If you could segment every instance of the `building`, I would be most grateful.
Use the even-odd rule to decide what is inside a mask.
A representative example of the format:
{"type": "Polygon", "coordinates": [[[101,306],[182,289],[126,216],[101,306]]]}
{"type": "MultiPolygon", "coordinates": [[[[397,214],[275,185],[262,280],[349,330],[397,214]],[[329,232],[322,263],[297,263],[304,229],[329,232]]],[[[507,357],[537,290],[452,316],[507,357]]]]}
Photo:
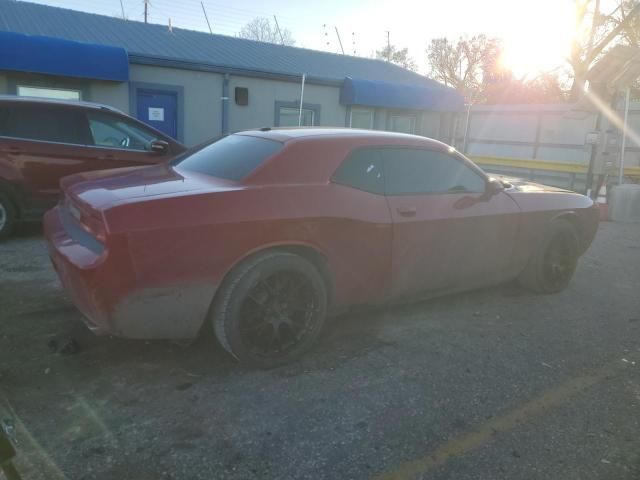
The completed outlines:
{"type": "Polygon", "coordinates": [[[148,123],[188,145],[194,145],[213,137],[244,129],[268,126],[298,126],[300,114],[300,100],[302,92],[302,125],[341,126],[401,131],[451,141],[454,113],[463,109],[463,99],[457,92],[423,76],[383,61],[271,44],[133,21],[13,0],[0,0],[0,94],[9,94],[79,99],[111,105],[148,123]]]}

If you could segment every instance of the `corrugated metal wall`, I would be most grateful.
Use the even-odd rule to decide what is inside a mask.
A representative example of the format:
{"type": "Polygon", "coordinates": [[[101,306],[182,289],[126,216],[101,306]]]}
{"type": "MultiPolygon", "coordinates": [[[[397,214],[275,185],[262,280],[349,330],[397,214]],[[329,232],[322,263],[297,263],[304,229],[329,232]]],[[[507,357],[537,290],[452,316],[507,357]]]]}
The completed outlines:
{"type": "MultiPolygon", "coordinates": [[[[505,105],[473,106],[468,113],[458,114],[456,121],[456,147],[481,163],[486,170],[493,173],[523,176],[533,180],[576,190],[583,190],[592,147],[586,140],[589,133],[596,131],[597,113],[571,104],[549,104],[545,105],[505,105]],[[468,135],[465,141],[465,128],[468,135]]],[[[625,154],[625,166],[640,168],[640,147],[628,139],[625,154]]],[[[632,102],[629,113],[629,126],[640,132],[640,102],[632,102]]],[[[603,117],[600,131],[616,128],[603,117]]],[[[619,105],[618,116],[623,119],[623,105],[619,105]]]]}

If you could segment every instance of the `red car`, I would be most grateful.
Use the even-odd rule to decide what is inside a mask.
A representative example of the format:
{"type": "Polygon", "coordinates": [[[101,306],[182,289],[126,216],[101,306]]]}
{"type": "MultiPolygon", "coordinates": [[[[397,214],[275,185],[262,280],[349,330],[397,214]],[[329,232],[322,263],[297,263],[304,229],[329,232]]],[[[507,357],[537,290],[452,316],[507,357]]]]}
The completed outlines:
{"type": "Polygon", "coordinates": [[[110,107],[94,103],[11,96],[0,96],[0,239],[8,237],[17,222],[40,220],[43,213],[56,204],[59,196],[59,182],[61,178],[78,172],[119,168],[129,166],[147,166],[167,161],[186,150],[184,146],[158,131],[110,107]]]}
{"type": "Polygon", "coordinates": [[[168,165],[108,173],[95,171],[63,179],[64,198],[45,217],[46,236],[53,264],[69,294],[96,333],[147,339],[191,339],[206,327],[212,327],[221,345],[238,359],[263,368],[287,362],[309,348],[318,335],[327,315],[353,305],[368,305],[460,291],[517,279],[537,292],[558,292],[567,286],[579,257],[591,243],[598,225],[598,207],[584,195],[533,184],[493,180],[469,160],[445,144],[418,136],[346,129],[265,129],[234,134],[177,158],[168,165]]]}

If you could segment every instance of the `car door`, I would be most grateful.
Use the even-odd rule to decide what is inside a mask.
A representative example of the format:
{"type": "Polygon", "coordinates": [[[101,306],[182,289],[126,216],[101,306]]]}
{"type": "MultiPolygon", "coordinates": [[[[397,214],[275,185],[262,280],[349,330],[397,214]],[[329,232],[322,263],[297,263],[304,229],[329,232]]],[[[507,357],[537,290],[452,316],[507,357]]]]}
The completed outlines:
{"type": "Polygon", "coordinates": [[[39,105],[30,103],[19,104],[2,107],[4,120],[0,135],[0,159],[14,172],[25,195],[27,214],[38,213],[54,205],[58,197],[60,178],[82,171],[104,168],[106,164],[92,160],[90,152],[91,148],[86,145],[89,141],[85,121],[80,109],[63,105],[47,104],[39,105]]]}
{"type": "Polygon", "coordinates": [[[384,192],[384,182],[381,161],[376,150],[368,148],[357,148],[345,158],[332,177],[332,193],[329,205],[323,206],[337,213],[333,220],[335,226],[332,231],[330,244],[334,246],[331,257],[336,259],[332,267],[336,280],[336,301],[352,304],[372,304],[384,302],[388,293],[391,255],[392,222],[384,192]]]}
{"type": "Polygon", "coordinates": [[[462,157],[445,151],[414,148],[394,148],[382,148],[385,182],[385,192],[393,222],[391,289],[392,296],[403,296],[425,291],[443,291],[470,288],[499,281],[507,275],[517,236],[520,210],[515,202],[504,192],[487,190],[488,181],[482,172],[462,157]]]}
{"type": "Polygon", "coordinates": [[[86,117],[90,135],[90,144],[95,147],[92,151],[92,157],[99,160],[105,160],[114,164],[111,168],[123,166],[140,166],[156,164],[167,160],[175,154],[168,143],[165,153],[161,153],[151,150],[152,142],[159,140],[169,140],[162,137],[157,133],[128,118],[106,111],[86,111],[86,117]]]}

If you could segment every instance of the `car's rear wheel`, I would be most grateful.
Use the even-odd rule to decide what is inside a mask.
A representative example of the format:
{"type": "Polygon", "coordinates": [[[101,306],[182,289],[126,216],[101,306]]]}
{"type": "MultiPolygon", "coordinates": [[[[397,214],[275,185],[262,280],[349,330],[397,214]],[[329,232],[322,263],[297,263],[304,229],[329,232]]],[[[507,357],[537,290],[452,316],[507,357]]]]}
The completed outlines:
{"type": "Polygon", "coordinates": [[[15,207],[7,194],[0,190],[0,241],[10,236],[15,225],[16,219],[16,212],[15,207]]]}
{"type": "Polygon", "coordinates": [[[556,293],[566,289],[575,271],[579,255],[579,239],[574,226],[567,220],[558,219],[551,224],[542,241],[534,253],[519,280],[523,286],[539,293],[556,293]]]}
{"type": "Polygon", "coordinates": [[[236,267],[225,280],[215,299],[212,311],[212,320],[215,334],[222,347],[243,363],[262,368],[271,368],[291,361],[309,349],[318,337],[325,320],[327,308],[327,290],[324,280],[314,265],[298,255],[279,251],[270,251],[253,257],[236,267]]]}

